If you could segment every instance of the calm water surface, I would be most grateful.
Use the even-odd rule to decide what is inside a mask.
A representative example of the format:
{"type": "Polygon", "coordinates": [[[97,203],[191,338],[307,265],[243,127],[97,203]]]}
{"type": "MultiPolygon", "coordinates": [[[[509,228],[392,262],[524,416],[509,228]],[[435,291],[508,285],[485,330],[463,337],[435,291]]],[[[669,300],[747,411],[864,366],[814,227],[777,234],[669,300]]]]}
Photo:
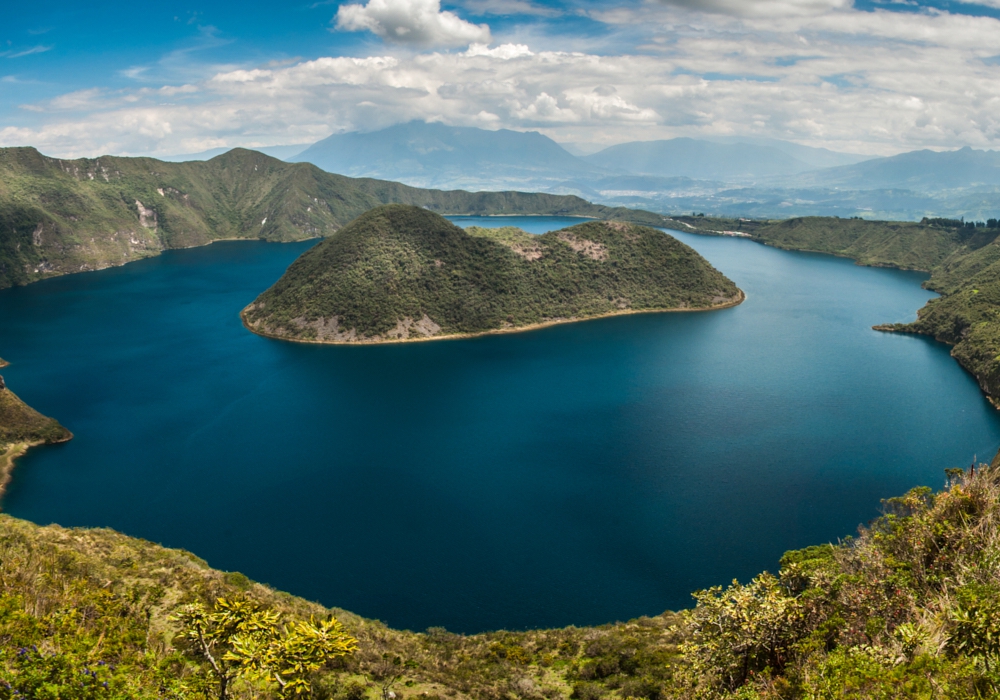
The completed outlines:
{"type": "MultiPolygon", "coordinates": [[[[441,626],[460,631],[606,622],[690,605],[689,591],[774,568],[783,551],[848,535],[878,513],[879,501],[920,483],[940,487],[944,468],[990,458],[1000,444],[999,418],[943,346],[922,338],[875,333],[871,324],[909,320],[929,297],[917,274],[857,267],[843,259],[774,250],[749,241],[679,234],[748,292],[744,305],[719,312],[628,316],[479,339],[371,347],[317,347],[266,340],[243,330],[236,314],[313,243],[224,242],[111,269],[0,292],[0,355],[15,363],[3,372],[15,392],[77,433],[75,441],[33,451],[20,463],[4,505],[11,514],[38,522],[108,527],[198,553],[216,567],[240,571],[285,590],[406,628],[441,626]]],[[[461,220],[461,224],[522,225],[541,232],[562,222],[536,219],[461,220]]]]}

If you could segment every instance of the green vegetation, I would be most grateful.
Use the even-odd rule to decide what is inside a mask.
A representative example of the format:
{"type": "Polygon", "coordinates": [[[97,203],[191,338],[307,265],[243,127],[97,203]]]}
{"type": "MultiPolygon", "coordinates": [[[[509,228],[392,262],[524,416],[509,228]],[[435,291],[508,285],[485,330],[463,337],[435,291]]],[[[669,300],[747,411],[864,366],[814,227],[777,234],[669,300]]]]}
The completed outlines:
{"type": "Polygon", "coordinates": [[[215,571],[197,557],[108,531],[38,526],[0,515],[0,698],[50,700],[173,698],[261,698],[290,697],[356,700],[366,698],[547,699],[647,699],[818,700],[936,698],[958,700],[997,697],[1000,686],[1000,468],[981,465],[975,470],[948,469],[948,488],[934,495],[924,487],[884,503],[885,514],[851,540],[785,553],[777,575],[764,573],[747,583],[698,591],[693,609],[597,627],[460,635],[436,628],[420,633],[391,630],[382,624],[276,592],[239,574],[215,571]]]}
{"type": "Polygon", "coordinates": [[[278,697],[285,698],[312,695],[312,676],[329,662],[357,651],[357,641],[343,630],[342,625],[332,616],[324,621],[295,621],[279,626],[279,614],[256,601],[241,597],[232,599],[218,598],[210,610],[201,602],[189,604],[173,617],[182,627],[179,643],[193,656],[207,663],[219,700],[227,700],[235,683],[245,679],[249,684],[266,687],[274,683],[278,697]]]}
{"type": "Polygon", "coordinates": [[[742,300],[741,291],[690,248],[658,230],[619,222],[589,222],[536,237],[514,228],[463,230],[440,216],[415,206],[389,205],[369,211],[330,238],[303,254],[277,283],[243,311],[244,322],[254,331],[281,338],[330,342],[371,342],[510,329],[562,319],[578,319],[626,311],[709,308],[742,300]]]}
{"type": "MultiPolygon", "coordinates": [[[[3,378],[0,376],[0,460],[13,445],[22,444],[58,443],[70,440],[73,435],[55,420],[44,416],[28,406],[10,390],[6,388],[3,378]]],[[[0,472],[5,471],[0,467],[0,472]]]]}
{"type": "Polygon", "coordinates": [[[119,265],[156,254],[165,249],[195,246],[226,238],[257,238],[275,241],[290,241],[329,235],[365,211],[382,204],[394,202],[412,204],[446,214],[505,215],[523,214],[584,216],[659,225],[666,219],[660,215],[592,204],[577,197],[511,192],[478,192],[425,190],[385,181],[349,178],[327,173],[308,163],[286,163],[253,151],[236,149],[206,162],[168,163],[149,158],[100,157],[95,159],[61,160],[44,156],[32,148],[0,148],[0,288],[29,283],[45,277],[119,265]]]}

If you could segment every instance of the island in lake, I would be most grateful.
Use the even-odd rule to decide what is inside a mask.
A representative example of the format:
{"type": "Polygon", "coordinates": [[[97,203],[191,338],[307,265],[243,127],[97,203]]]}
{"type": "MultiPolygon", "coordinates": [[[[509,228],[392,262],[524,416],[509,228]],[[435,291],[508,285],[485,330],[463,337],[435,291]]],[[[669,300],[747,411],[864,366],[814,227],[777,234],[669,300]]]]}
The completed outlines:
{"type": "Polygon", "coordinates": [[[593,221],[537,236],[514,228],[464,230],[439,215],[416,206],[391,205],[374,208],[302,255],[277,283],[241,312],[246,327],[260,335],[289,340],[325,343],[375,343],[462,336],[521,330],[555,323],[635,312],[708,310],[732,306],[744,301],[743,292],[694,250],[659,230],[618,221],[593,221]]]}

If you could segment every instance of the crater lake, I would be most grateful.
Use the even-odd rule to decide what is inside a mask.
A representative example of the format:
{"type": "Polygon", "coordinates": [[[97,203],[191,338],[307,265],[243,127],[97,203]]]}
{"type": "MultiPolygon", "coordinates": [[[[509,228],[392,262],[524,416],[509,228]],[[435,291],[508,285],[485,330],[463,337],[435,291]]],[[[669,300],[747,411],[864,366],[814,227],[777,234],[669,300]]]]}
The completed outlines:
{"type": "MultiPolygon", "coordinates": [[[[774,249],[746,240],[675,233],[748,293],[742,306],[714,312],[631,315],[473,339],[362,347],[301,345],[262,338],[243,329],[238,313],[314,243],[226,242],[175,252],[121,267],[0,291],[0,355],[13,363],[2,372],[11,388],[36,409],[56,418],[77,435],[69,444],[35,449],[19,461],[2,507],[15,517],[67,526],[104,526],[195,553],[213,565],[402,628],[444,627],[457,632],[602,623],[691,606],[690,591],[773,570],[783,551],[846,537],[879,513],[880,501],[918,485],[943,486],[943,468],[990,460],[1000,444],[1000,417],[944,346],[926,338],[874,332],[875,323],[909,321],[930,296],[919,273],[857,267],[850,260],[774,249]]],[[[521,226],[536,233],[576,223],[579,219],[455,217],[460,225],[521,226]]]]}

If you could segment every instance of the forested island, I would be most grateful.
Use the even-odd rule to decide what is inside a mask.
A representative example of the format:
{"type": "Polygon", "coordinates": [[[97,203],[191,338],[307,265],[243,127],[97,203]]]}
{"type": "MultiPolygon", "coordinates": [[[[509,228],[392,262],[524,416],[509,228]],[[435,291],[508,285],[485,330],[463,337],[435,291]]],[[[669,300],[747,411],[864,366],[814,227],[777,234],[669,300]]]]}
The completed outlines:
{"type": "Polygon", "coordinates": [[[589,222],[537,236],[512,228],[463,230],[437,214],[415,206],[389,205],[371,210],[300,257],[271,289],[267,290],[241,313],[245,323],[254,332],[281,339],[334,343],[400,341],[517,330],[564,321],[643,311],[703,310],[736,305],[744,298],[740,290],[692,249],[656,229],[615,221],[589,222]]]}

